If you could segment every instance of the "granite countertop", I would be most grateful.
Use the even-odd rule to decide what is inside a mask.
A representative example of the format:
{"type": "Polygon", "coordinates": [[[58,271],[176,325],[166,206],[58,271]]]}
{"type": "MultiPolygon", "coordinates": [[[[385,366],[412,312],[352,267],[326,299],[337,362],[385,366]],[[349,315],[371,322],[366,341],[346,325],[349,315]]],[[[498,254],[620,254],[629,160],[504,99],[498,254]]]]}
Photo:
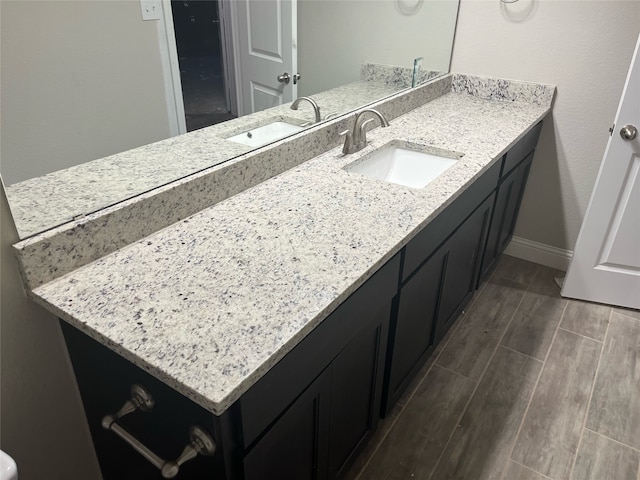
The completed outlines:
{"type": "Polygon", "coordinates": [[[550,110],[550,101],[535,103],[481,99],[468,93],[471,87],[458,85],[457,92],[446,94],[368,134],[370,143],[363,151],[345,156],[338,147],[184,220],[33,290],[32,295],[43,306],[217,415],[222,413],[416,234],[550,110]],[[371,179],[341,168],[395,138],[463,153],[463,158],[424,189],[414,189],[371,179]]]}

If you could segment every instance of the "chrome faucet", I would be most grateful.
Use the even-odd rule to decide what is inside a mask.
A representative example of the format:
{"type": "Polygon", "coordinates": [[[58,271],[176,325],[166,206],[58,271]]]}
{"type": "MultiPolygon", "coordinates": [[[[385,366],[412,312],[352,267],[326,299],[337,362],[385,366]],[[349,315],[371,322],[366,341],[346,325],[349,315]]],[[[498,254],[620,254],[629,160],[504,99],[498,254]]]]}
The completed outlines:
{"type": "Polygon", "coordinates": [[[344,154],[350,154],[362,150],[367,144],[366,131],[365,126],[374,121],[374,119],[369,119],[363,122],[360,121],[364,114],[368,112],[373,114],[379,118],[382,127],[388,127],[389,123],[385,116],[376,110],[372,109],[364,109],[357,114],[354,122],[353,133],[348,130],[339,134],[345,136],[345,142],[342,150],[344,154]]]}
{"type": "Polygon", "coordinates": [[[298,98],[291,104],[290,108],[294,110],[298,110],[298,107],[301,101],[304,100],[310,102],[313,107],[315,115],[315,124],[321,121],[320,107],[318,105],[311,97],[304,96],[298,98]]]}

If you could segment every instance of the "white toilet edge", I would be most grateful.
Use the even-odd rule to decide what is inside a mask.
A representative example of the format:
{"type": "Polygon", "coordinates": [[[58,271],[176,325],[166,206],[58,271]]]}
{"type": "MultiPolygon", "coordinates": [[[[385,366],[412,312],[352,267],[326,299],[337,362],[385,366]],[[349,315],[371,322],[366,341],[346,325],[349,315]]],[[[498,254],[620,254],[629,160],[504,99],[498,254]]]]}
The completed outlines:
{"type": "Polygon", "coordinates": [[[0,480],[18,480],[17,466],[15,462],[12,457],[5,452],[0,449],[0,480]]]}

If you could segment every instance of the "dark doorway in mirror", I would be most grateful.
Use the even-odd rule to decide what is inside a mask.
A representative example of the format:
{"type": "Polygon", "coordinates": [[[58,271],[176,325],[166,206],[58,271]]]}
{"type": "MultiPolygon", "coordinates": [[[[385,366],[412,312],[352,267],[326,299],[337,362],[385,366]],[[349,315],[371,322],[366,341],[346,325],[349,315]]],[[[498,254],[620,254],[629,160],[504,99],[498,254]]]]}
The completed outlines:
{"type": "Polygon", "coordinates": [[[231,113],[225,89],[224,74],[221,47],[221,33],[218,0],[172,0],[171,4],[183,95],[187,131],[191,131],[236,118],[231,113]]]}

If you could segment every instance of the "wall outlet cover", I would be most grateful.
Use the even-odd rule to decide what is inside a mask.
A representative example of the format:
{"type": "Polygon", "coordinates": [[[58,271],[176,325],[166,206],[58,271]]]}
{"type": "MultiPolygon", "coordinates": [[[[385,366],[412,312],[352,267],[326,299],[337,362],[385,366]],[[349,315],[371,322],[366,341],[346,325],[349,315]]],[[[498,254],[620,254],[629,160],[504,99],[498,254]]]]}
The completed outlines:
{"type": "Polygon", "coordinates": [[[141,9],[142,13],[142,18],[144,21],[155,20],[160,20],[161,18],[162,7],[161,0],[140,0],[141,9]]]}

